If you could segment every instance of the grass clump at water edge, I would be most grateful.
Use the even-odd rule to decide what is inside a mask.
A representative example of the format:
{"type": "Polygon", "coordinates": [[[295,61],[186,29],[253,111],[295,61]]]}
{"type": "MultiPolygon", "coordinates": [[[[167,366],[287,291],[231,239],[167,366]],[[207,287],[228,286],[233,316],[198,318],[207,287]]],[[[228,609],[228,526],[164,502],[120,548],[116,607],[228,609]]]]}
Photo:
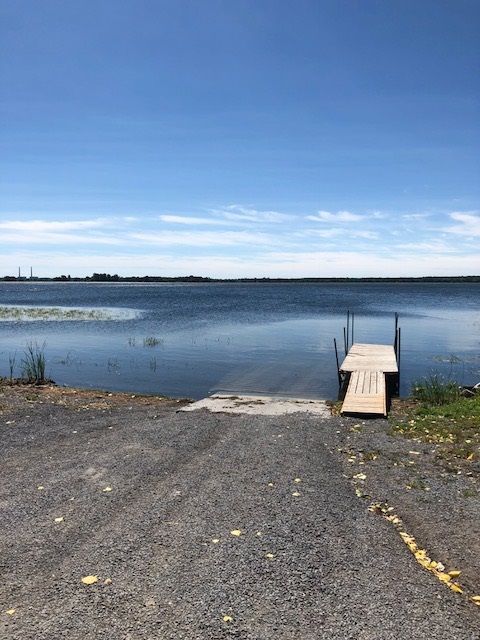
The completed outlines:
{"type": "Polygon", "coordinates": [[[397,415],[391,417],[393,432],[405,437],[437,445],[437,457],[448,459],[452,457],[460,458],[470,461],[474,461],[480,459],[480,391],[464,395],[460,386],[454,381],[442,379],[438,376],[431,376],[413,384],[412,393],[414,400],[414,404],[408,404],[406,409],[401,416],[397,415]]]}
{"type": "Polygon", "coordinates": [[[45,348],[46,344],[45,341],[40,347],[36,341],[27,343],[23,358],[21,362],[22,368],[22,378],[27,382],[37,384],[41,384],[46,382],[45,372],[46,368],[45,348]]]}

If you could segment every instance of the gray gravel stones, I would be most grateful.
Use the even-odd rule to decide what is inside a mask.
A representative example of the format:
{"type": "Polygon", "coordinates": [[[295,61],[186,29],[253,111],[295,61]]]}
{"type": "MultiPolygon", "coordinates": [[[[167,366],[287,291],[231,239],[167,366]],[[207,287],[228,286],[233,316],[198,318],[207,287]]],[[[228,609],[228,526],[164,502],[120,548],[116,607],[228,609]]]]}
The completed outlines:
{"type": "Polygon", "coordinates": [[[56,403],[19,404],[11,410],[8,398],[0,398],[2,439],[0,479],[1,528],[0,533],[0,637],[19,640],[107,638],[131,640],[172,639],[312,640],[317,639],[478,639],[478,611],[420,569],[388,522],[368,512],[364,503],[357,498],[336,448],[340,420],[295,414],[283,417],[212,414],[205,410],[179,414],[175,403],[124,402],[85,410],[56,403]],[[82,576],[98,575],[98,582],[89,586],[80,583],[82,576]],[[17,610],[12,616],[3,612],[10,608],[17,610]],[[239,528],[241,536],[230,534],[239,528]]]}

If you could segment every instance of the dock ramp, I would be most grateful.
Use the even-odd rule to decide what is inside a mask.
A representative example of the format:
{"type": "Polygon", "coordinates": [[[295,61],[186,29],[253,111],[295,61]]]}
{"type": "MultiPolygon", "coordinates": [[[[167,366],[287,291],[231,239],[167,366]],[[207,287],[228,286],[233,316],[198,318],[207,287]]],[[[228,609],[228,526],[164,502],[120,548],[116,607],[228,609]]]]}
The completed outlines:
{"type": "Polygon", "coordinates": [[[341,411],[343,413],[358,413],[387,415],[387,388],[386,375],[398,375],[398,366],[394,347],[389,345],[353,343],[340,368],[340,373],[349,375],[347,389],[341,411]]]}

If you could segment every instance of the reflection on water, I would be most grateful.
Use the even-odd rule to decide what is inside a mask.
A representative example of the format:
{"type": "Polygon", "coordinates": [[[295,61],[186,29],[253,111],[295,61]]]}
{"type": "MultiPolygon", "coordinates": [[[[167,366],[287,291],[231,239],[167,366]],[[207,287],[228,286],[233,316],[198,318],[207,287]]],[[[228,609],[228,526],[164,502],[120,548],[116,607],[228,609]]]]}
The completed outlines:
{"type": "Polygon", "coordinates": [[[355,341],[393,343],[394,312],[399,311],[402,330],[402,393],[407,393],[412,380],[433,371],[451,375],[467,385],[480,380],[480,284],[295,284],[119,285],[83,283],[54,284],[0,283],[0,315],[21,309],[21,315],[3,319],[0,325],[0,375],[9,375],[9,356],[17,352],[17,364],[27,341],[46,342],[47,374],[61,384],[199,398],[215,390],[267,393],[313,397],[335,397],[337,389],[333,336],[341,342],[346,309],[355,310],[355,341]]]}

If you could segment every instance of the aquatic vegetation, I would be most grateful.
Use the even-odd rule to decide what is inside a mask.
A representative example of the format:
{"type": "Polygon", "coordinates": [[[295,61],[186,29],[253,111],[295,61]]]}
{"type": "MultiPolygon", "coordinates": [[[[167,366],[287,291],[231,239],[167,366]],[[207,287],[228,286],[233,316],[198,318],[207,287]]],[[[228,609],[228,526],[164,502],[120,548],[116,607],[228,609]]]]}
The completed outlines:
{"type": "Polygon", "coordinates": [[[9,378],[10,382],[12,382],[14,378],[14,374],[16,363],[16,354],[17,352],[15,350],[14,354],[9,354],[8,358],[9,362],[9,378]]]}
{"type": "Polygon", "coordinates": [[[22,378],[28,382],[38,384],[43,384],[46,380],[45,375],[46,361],[44,352],[46,344],[45,341],[40,347],[37,342],[31,342],[27,344],[22,361],[22,378]]]}
{"type": "Polygon", "coordinates": [[[130,320],[139,317],[140,312],[134,309],[122,308],[67,307],[59,306],[52,307],[40,306],[30,306],[2,305],[0,308],[0,321],[15,322],[42,321],[103,321],[130,320]]]}
{"type": "Polygon", "coordinates": [[[156,336],[150,336],[143,339],[143,346],[146,347],[154,347],[160,344],[163,344],[163,339],[155,337],[156,336]]]}

